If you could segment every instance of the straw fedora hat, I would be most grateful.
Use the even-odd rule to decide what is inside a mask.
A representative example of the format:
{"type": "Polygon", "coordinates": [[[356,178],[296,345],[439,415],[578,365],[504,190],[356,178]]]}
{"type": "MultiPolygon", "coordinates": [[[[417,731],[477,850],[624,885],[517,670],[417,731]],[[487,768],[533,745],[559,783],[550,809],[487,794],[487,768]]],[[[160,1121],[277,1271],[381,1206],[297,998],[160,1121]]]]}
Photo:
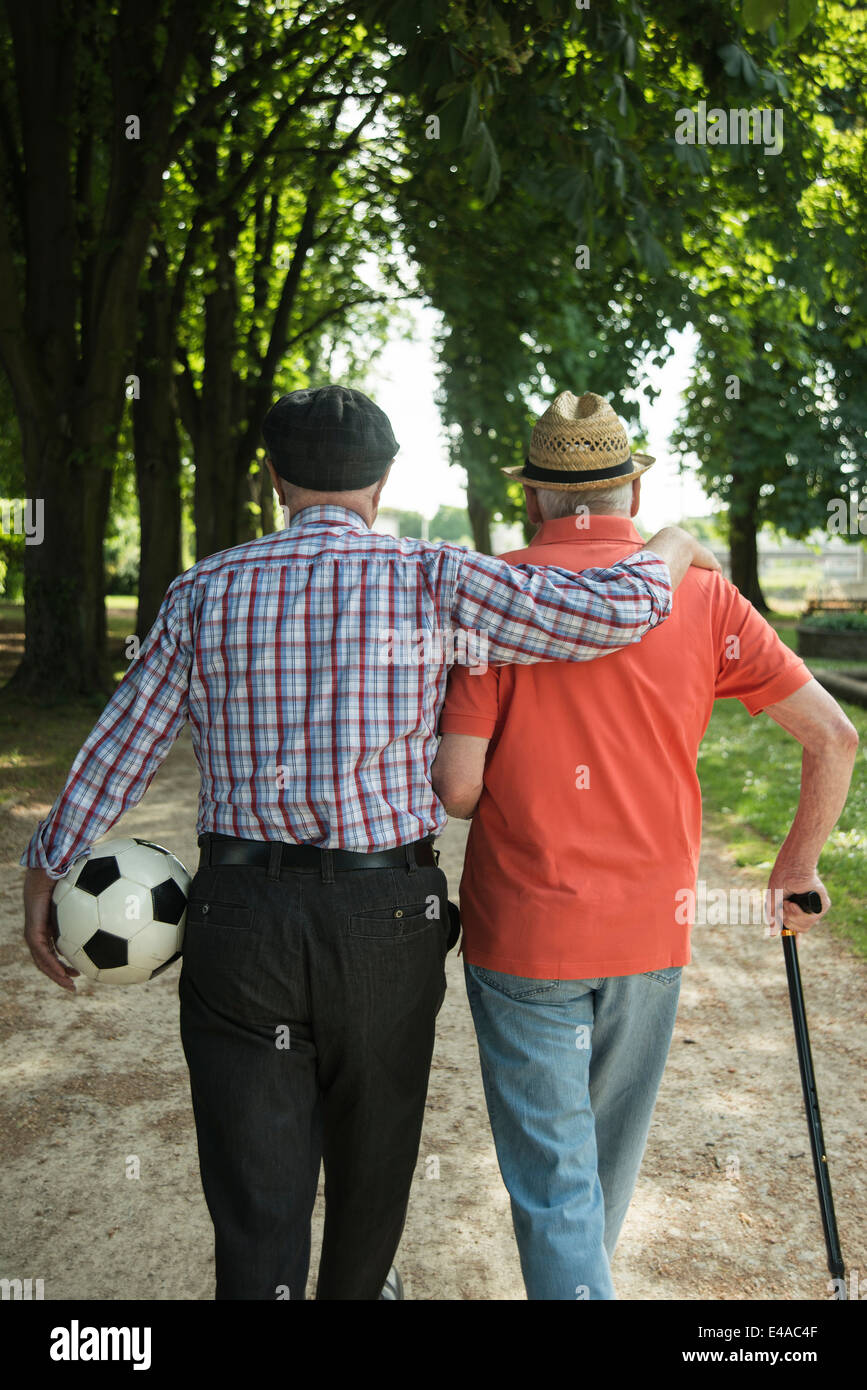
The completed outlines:
{"type": "Polygon", "coordinates": [[[568,390],[558,395],[537,422],[532,433],[528,456],[523,467],[503,468],[502,472],[529,485],[557,490],[606,488],[639,477],[656,460],[650,455],[631,452],[625,428],[609,402],[599,395],[587,393],[578,398],[568,390]]]}

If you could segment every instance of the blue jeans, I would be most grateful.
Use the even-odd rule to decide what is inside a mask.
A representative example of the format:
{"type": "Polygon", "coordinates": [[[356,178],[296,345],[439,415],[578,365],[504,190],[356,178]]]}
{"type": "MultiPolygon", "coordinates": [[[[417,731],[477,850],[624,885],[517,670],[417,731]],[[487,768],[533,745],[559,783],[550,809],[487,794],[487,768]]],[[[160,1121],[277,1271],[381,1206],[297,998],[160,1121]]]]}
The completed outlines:
{"type": "Polygon", "coordinates": [[[634,1189],[671,1040],[680,989],[681,967],[672,967],[637,975],[568,981],[541,980],[510,975],[465,963],[466,983],[478,1041],[487,1106],[501,1173],[510,1195],[513,1223],[529,1300],[615,1299],[609,1264],[634,1189]]]}

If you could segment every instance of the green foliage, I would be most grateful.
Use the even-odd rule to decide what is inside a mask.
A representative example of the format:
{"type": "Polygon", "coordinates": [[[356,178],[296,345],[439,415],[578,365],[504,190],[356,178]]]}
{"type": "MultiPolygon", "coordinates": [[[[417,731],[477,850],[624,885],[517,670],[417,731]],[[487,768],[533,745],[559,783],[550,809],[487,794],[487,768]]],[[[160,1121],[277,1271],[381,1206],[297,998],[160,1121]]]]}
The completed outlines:
{"type": "MultiPolygon", "coordinates": [[[[0,525],[0,597],[13,602],[18,602],[23,598],[25,538],[23,530],[16,530],[11,523],[8,530],[5,525],[0,525]]],[[[18,498],[0,498],[0,515],[6,517],[8,507],[10,523],[14,521],[14,505],[18,498]]]]}
{"type": "MultiPolygon", "coordinates": [[[[384,75],[385,57],[362,26],[350,29],[336,16],[333,23],[304,30],[284,68],[276,67],[265,91],[243,107],[227,107],[199,135],[172,177],[172,196],[164,210],[160,253],[168,256],[169,276],[185,290],[176,336],[180,371],[176,379],[181,417],[194,454],[214,454],[229,483],[258,468],[261,456],[260,422],[274,395],[336,376],[358,384],[397,324],[405,289],[392,199],[401,175],[395,156],[398,134],[384,75]]],[[[241,58],[255,63],[273,41],[272,20],[259,14],[239,42],[241,58]]],[[[264,525],[260,501],[242,501],[244,536],[257,534],[264,525]]]]}
{"type": "MultiPolygon", "coordinates": [[[[862,89],[851,77],[867,63],[867,34],[864,23],[833,6],[822,6],[816,23],[802,33],[797,57],[779,54],[789,91],[783,153],[767,161],[762,199],[749,203],[731,186],[718,196],[719,216],[691,240],[694,321],[702,341],[674,444],[684,459],[693,454],[705,489],[729,505],[736,526],[771,524],[800,539],[827,523],[827,502],[862,487],[867,476],[867,307],[863,273],[867,244],[858,199],[862,199],[867,107],[862,89]]],[[[789,6],[790,26],[804,19],[805,6],[789,6]]]]}
{"type": "Polygon", "coordinates": [[[105,591],[110,594],[133,595],[137,592],[139,573],[139,555],[140,533],[136,493],[136,482],[134,460],[131,450],[124,446],[129,442],[122,435],[120,451],[112,482],[112,497],[103,549],[105,572],[105,591]]]}
{"type": "Polygon", "coordinates": [[[138,516],[116,512],[111,519],[111,523],[104,544],[104,555],[106,592],[116,595],[134,595],[137,591],[139,575],[139,527],[138,516]]]}
{"type": "Polygon", "coordinates": [[[23,497],[26,491],[21,450],[20,433],[10,386],[0,364],[0,495],[7,497],[23,497]]]}
{"type": "Polygon", "coordinates": [[[715,547],[725,542],[727,531],[724,517],[718,513],[703,517],[690,517],[682,519],[679,524],[704,544],[711,547],[715,547]]]}
{"type": "Polygon", "coordinates": [[[788,88],[790,56],[774,52],[774,39],[744,34],[728,3],[706,3],[698,25],[682,0],[654,4],[651,17],[626,1],[579,12],[563,3],[452,8],[410,38],[403,5],[375,5],[376,16],[406,52],[400,74],[411,181],[401,190],[400,209],[423,288],[442,314],[440,403],[449,432],[452,460],[468,469],[472,494],[488,513],[500,508],[510,520],[520,509],[520,490],[507,484],[499,469],[522,460],[533,419],[550,395],[564,388],[601,391],[633,419],[623,399],[649,349],[664,359],[671,330],[703,315],[701,266],[720,242],[721,219],[739,218],[739,257],[747,248],[743,228],[772,192],[774,209],[787,211],[815,175],[814,109],[788,109],[785,150],[776,160],[758,160],[738,146],[708,150],[677,144],[673,137],[675,111],[704,99],[727,106],[754,105],[761,89],[779,98],[788,88]],[[499,160],[497,192],[473,179],[473,151],[483,121],[499,160]],[[432,111],[441,115],[441,140],[425,140],[422,122],[432,111]],[[576,266],[576,247],[589,248],[589,266],[576,266]]]}
{"type": "Polygon", "coordinates": [[[743,22],[748,29],[764,31],[775,29],[779,34],[781,40],[796,38],[812,20],[817,11],[817,0],[743,0],[742,12],[743,22]]]}
{"type": "Polygon", "coordinates": [[[848,631],[867,632],[867,612],[854,611],[838,611],[816,612],[804,617],[801,621],[802,626],[817,630],[835,632],[844,632],[848,631]]]}
{"type": "MultiPolygon", "coordinates": [[[[867,424],[867,236],[864,217],[865,97],[859,80],[867,55],[863,15],[826,0],[613,0],[578,11],[572,0],[484,0],[443,5],[430,0],[361,0],[350,8],[291,0],[278,6],[216,0],[190,47],[174,102],[175,139],[159,197],[146,209],[153,235],[142,265],[142,288],[160,271],[172,301],[176,379],[155,408],[179,415],[181,452],[225,444],[220,466],[244,475],[258,461],[258,424],[274,393],[339,375],[359,383],[383,342],[401,331],[400,304],[416,294],[439,310],[439,398],[453,461],[467,469],[474,515],[520,516],[523,493],[500,470],[523,460],[533,419],[559,389],[601,391],[632,424],[637,412],[625,399],[649,353],[664,362],[673,330],[693,322],[702,342],[678,442],[684,457],[694,452],[705,488],[737,512],[745,493],[756,495],[755,519],[803,536],[826,520],[825,504],[864,477],[867,424]],[[771,158],[751,147],[678,145],[675,113],[703,101],[724,107],[785,104],[785,147],[771,158]],[[724,383],[736,373],[741,397],[728,400],[724,383]],[[439,139],[426,137],[429,117],[439,117],[439,139]]],[[[119,40],[117,7],[95,6],[82,17],[69,185],[75,187],[75,234],[69,279],[78,285],[131,243],[102,217],[112,188],[112,44],[119,40]]],[[[134,585],[134,492],[128,470],[114,492],[106,555],[113,587],[134,585]]],[[[12,396],[0,375],[0,489],[24,491],[12,396]]],[[[154,23],[153,45],[140,55],[143,72],[157,94],[170,31],[154,23]]],[[[188,536],[193,464],[181,469],[188,536]]],[[[20,130],[3,94],[3,127],[14,144],[20,130]]],[[[11,38],[1,29],[0,57],[11,80],[11,38]]],[[[131,469],[130,440],[121,439],[119,472],[131,469]]],[[[79,311],[72,336],[83,352],[87,334],[79,311]]],[[[84,460],[93,441],[74,441],[84,460]]]]}
{"type": "Polygon", "coordinates": [[[434,541],[445,541],[461,545],[472,546],[472,533],[468,514],[465,508],[443,506],[439,508],[436,514],[430,523],[429,531],[430,539],[434,541]]]}
{"type": "Polygon", "coordinates": [[[398,510],[398,528],[400,537],[411,537],[416,538],[421,536],[423,528],[423,518],[421,514],[410,510],[398,510]]]}

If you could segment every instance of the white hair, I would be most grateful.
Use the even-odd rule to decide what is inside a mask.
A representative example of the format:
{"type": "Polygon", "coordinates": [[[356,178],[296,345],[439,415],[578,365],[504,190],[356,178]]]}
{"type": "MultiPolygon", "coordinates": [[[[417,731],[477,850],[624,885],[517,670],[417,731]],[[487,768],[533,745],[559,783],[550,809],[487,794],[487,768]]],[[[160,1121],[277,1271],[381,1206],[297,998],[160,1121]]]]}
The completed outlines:
{"type": "Polygon", "coordinates": [[[384,481],[385,475],[362,488],[328,492],[302,487],[282,478],[286,503],[294,512],[311,505],[340,505],[345,501],[353,501],[370,500],[384,481]]]}
{"type": "Polygon", "coordinates": [[[536,487],[535,492],[541,514],[545,521],[573,515],[581,508],[586,508],[589,514],[602,514],[631,515],[632,480],[605,488],[545,489],[536,487]]]}

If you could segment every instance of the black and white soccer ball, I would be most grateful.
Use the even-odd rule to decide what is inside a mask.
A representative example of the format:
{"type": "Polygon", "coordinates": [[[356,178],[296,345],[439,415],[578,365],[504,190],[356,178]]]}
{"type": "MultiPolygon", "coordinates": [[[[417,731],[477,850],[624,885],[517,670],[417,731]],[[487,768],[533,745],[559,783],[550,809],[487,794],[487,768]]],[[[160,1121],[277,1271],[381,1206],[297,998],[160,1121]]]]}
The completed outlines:
{"type": "Polygon", "coordinates": [[[58,881],[52,895],[52,914],[58,930],[56,951],[85,976],[103,982],[125,985],[147,981],[164,970],[181,955],[187,900],[191,879],[183,864],[165,848],[141,839],[117,839],[108,841],[74,862],[67,875],[58,881]]]}

